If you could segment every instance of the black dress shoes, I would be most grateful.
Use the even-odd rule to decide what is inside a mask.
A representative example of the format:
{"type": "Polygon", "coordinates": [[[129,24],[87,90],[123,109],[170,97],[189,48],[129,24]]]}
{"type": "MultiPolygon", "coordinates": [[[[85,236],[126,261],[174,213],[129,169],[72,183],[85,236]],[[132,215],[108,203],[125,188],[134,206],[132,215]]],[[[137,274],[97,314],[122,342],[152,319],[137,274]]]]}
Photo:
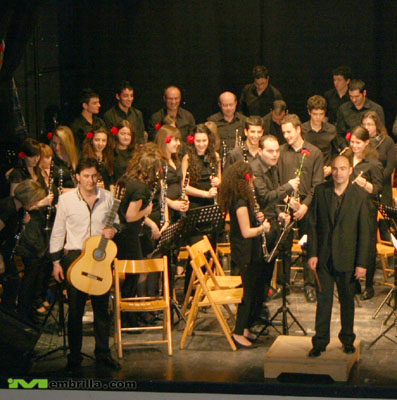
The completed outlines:
{"type": "Polygon", "coordinates": [[[325,351],[325,349],[321,349],[316,347],[314,347],[309,351],[308,356],[308,357],[313,358],[318,357],[322,354],[321,353],[325,351]]]}
{"type": "Polygon", "coordinates": [[[306,287],[304,290],[306,301],[311,303],[315,303],[316,301],[316,293],[314,288],[310,287],[306,287]]]}
{"type": "Polygon", "coordinates": [[[343,352],[347,354],[351,354],[355,353],[355,349],[356,350],[354,346],[352,345],[344,345],[343,348],[343,352]]]}
{"type": "Polygon", "coordinates": [[[114,360],[110,354],[103,354],[105,355],[100,355],[96,356],[96,364],[102,366],[110,368],[114,370],[119,370],[121,369],[121,365],[115,359],[114,360]]]}
{"type": "Polygon", "coordinates": [[[366,288],[362,294],[361,293],[360,299],[363,300],[367,300],[372,298],[373,296],[374,298],[374,291],[373,287],[369,288],[366,288]]]}

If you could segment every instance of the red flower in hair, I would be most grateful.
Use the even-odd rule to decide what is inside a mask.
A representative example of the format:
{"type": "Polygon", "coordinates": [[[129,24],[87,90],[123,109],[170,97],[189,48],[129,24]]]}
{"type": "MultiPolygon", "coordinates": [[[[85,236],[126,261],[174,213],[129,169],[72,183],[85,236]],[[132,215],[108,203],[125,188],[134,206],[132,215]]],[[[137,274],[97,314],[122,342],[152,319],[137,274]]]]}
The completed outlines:
{"type": "Polygon", "coordinates": [[[86,135],[87,138],[89,139],[93,139],[94,137],[94,133],[92,132],[88,132],[86,135]]]}
{"type": "Polygon", "coordinates": [[[21,159],[25,159],[26,157],[26,153],[22,151],[18,153],[18,157],[21,159]]]}
{"type": "Polygon", "coordinates": [[[310,151],[306,149],[302,149],[301,152],[302,155],[309,156],[311,155],[310,151]]]}
{"type": "Polygon", "coordinates": [[[350,132],[348,132],[345,136],[346,140],[349,141],[351,140],[352,133],[350,132]]]}
{"type": "Polygon", "coordinates": [[[193,135],[189,135],[188,137],[187,135],[187,139],[188,143],[193,144],[194,142],[194,137],[193,135]]]}
{"type": "Polygon", "coordinates": [[[246,173],[245,175],[245,179],[248,183],[251,179],[251,175],[248,173],[246,173]]]}
{"type": "Polygon", "coordinates": [[[172,135],[171,137],[170,135],[165,138],[165,143],[170,143],[172,139],[172,135]]]}
{"type": "Polygon", "coordinates": [[[111,132],[113,136],[116,136],[117,135],[119,131],[118,127],[114,126],[110,129],[110,133],[111,132]]]}
{"type": "Polygon", "coordinates": [[[157,123],[155,126],[155,129],[158,130],[162,127],[162,124],[161,123],[157,123]]]}
{"type": "Polygon", "coordinates": [[[53,132],[48,132],[47,134],[47,138],[50,140],[52,140],[53,136],[53,132]]]}

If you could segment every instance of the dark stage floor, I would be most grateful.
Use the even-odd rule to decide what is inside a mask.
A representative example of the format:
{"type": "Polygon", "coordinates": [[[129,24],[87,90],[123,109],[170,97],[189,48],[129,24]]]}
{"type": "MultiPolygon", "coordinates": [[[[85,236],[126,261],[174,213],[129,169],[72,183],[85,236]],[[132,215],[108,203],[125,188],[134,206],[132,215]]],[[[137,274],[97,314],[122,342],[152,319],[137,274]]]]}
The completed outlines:
{"type": "MultiPolygon", "coordinates": [[[[214,336],[209,334],[215,332],[221,333],[212,311],[200,313],[198,323],[204,334],[199,333],[187,339],[187,347],[183,350],[178,349],[184,323],[182,322],[173,327],[173,343],[174,355],[169,358],[165,345],[149,347],[127,348],[122,361],[122,369],[116,372],[97,369],[93,360],[86,358],[83,363],[81,378],[113,379],[133,381],[137,382],[136,390],[145,391],[177,391],[199,393],[237,393],[306,396],[347,397],[368,397],[397,398],[397,344],[383,337],[369,350],[369,345],[387,326],[381,324],[392,309],[386,304],[375,320],[371,317],[390,289],[390,287],[375,285],[376,294],[373,299],[361,302],[356,308],[355,329],[357,336],[361,341],[361,361],[353,367],[348,383],[335,383],[329,377],[299,374],[295,375],[282,375],[277,379],[264,379],[264,356],[278,335],[273,328],[269,328],[269,335],[261,338],[260,342],[255,349],[232,351],[224,336],[214,336]]],[[[306,330],[309,336],[313,336],[315,304],[306,303],[301,283],[297,282],[292,287],[291,293],[288,297],[291,310],[306,330]]],[[[27,377],[56,379],[68,377],[65,371],[66,358],[62,350],[52,355],[33,363],[27,377]]],[[[35,348],[36,354],[41,354],[62,343],[62,338],[55,334],[46,333],[41,336],[35,348]]],[[[92,356],[94,340],[92,334],[92,323],[88,321],[85,325],[84,351],[92,356]]],[[[332,325],[332,336],[336,338],[340,327],[339,302],[335,298],[332,325]]],[[[281,304],[281,299],[268,302],[272,315],[281,304]]],[[[290,335],[303,335],[295,323],[290,329],[290,335]]],[[[395,327],[388,333],[391,339],[396,340],[397,331],[395,327]]],[[[387,324],[393,323],[396,315],[392,315],[387,324]]],[[[50,319],[47,324],[49,329],[54,322],[50,319]]],[[[89,312],[85,318],[90,319],[89,312]]]]}

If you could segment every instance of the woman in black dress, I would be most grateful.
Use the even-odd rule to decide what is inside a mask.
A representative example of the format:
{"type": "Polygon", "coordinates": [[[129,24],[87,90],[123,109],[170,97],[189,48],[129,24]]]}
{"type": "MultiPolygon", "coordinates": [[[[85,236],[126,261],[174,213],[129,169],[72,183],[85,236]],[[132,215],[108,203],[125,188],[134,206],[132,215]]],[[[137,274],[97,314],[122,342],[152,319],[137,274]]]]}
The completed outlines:
{"type": "Polygon", "coordinates": [[[220,188],[220,205],[223,211],[230,213],[230,237],[232,262],[240,268],[244,292],[241,304],[238,306],[236,323],[233,338],[238,347],[251,347],[254,338],[249,329],[256,319],[255,310],[256,296],[263,288],[263,284],[258,278],[263,267],[263,259],[260,236],[264,231],[269,233],[270,225],[265,219],[262,213],[254,214],[254,200],[252,190],[253,173],[251,167],[241,159],[226,170],[220,188]],[[261,222],[260,226],[255,226],[257,220],[261,222]]]}
{"type": "Polygon", "coordinates": [[[114,188],[114,172],[113,167],[114,163],[113,144],[113,140],[110,136],[109,133],[105,127],[101,127],[91,132],[87,133],[83,143],[83,147],[81,157],[84,158],[92,158],[97,160],[98,164],[98,170],[99,174],[97,186],[112,191],[114,188]]]}
{"type": "Polygon", "coordinates": [[[117,181],[125,172],[127,168],[128,164],[132,157],[135,146],[135,131],[132,123],[127,120],[122,120],[115,126],[111,128],[111,132],[115,140],[114,161],[114,180],[117,181]]]}
{"type": "MultiPolygon", "coordinates": [[[[368,130],[360,125],[351,130],[350,147],[344,154],[352,159],[353,171],[351,178],[352,182],[357,185],[370,194],[374,200],[382,192],[383,182],[383,168],[381,163],[378,159],[378,153],[372,147],[368,130]]],[[[364,291],[361,295],[362,300],[371,299],[374,295],[373,281],[376,267],[376,226],[377,210],[374,204],[372,215],[374,222],[371,226],[375,227],[371,234],[372,238],[371,243],[371,258],[368,270],[366,276],[366,287],[364,291]]]]}
{"type": "Polygon", "coordinates": [[[215,150],[215,140],[213,135],[209,129],[205,124],[198,124],[194,130],[192,135],[188,135],[188,141],[187,152],[182,160],[182,171],[184,180],[188,171],[189,173],[189,183],[186,190],[190,200],[190,209],[215,204],[221,174],[220,169],[219,155],[215,150]]]}
{"type": "Polygon", "coordinates": [[[394,142],[388,135],[387,131],[376,111],[369,110],[364,113],[361,120],[361,125],[368,130],[370,138],[370,142],[373,149],[377,150],[379,160],[382,164],[384,169],[383,172],[383,188],[380,193],[381,197],[381,202],[386,205],[392,206],[392,176],[395,164],[396,152],[394,142]]]}

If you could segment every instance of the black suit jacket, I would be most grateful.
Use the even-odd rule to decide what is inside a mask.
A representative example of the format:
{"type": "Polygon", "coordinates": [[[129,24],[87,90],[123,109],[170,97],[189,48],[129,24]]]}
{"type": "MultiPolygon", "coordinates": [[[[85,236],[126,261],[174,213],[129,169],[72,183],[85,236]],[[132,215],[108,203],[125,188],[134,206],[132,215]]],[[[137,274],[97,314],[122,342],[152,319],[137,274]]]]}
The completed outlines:
{"type": "Polygon", "coordinates": [[[335,184],[331,181],[318,185],[315,189],[314,197],[309,211],[308,232],[308,257],[319,257],[318,267],[326,267],[331,256],[334,269],[341,272],[353,271],[358,266],[366,268],[369,266],[371,247],[371,235],[373,220],[373,205],[367,192],[355,185],[349,184],[345,191],[344,198],[336,218],[332,215],[332,198],[335,184]]]}

